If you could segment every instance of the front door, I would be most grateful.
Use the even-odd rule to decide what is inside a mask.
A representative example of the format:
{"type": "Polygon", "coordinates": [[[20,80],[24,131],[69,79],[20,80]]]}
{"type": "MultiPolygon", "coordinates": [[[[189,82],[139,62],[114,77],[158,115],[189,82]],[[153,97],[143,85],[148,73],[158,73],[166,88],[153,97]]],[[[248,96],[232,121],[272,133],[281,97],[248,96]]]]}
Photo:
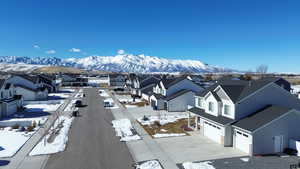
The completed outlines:
{"type": "Polygon", "coordinates": [[[279,136],[275,136],[274,139],[274,143],[275,153],[277,153],[282,152],[283,148],[283,136],[281,135],[279,136]]]}

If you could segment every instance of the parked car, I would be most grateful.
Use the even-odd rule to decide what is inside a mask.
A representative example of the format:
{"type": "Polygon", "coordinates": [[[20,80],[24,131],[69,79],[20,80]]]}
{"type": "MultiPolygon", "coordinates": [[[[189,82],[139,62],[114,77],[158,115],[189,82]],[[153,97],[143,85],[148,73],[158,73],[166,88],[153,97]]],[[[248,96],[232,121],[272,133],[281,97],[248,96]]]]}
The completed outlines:
{"type": "Polygon", "coordinates": [[[108,100],[104,100],[104,107],[114,107],[114,102],[112,100],[106,99],[108,100]]]}
{"type": "Polygon", "coordinates": [[[76,100],[75,105],[75,107],[81,107],[82,105],[82,100],[76,100]]]}

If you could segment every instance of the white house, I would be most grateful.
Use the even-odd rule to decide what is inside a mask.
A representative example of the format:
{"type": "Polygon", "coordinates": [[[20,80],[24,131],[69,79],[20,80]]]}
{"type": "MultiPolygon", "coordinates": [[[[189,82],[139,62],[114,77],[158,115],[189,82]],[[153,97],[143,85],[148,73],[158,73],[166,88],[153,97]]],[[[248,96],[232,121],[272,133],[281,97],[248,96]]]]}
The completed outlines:
{"type": "Polygon", "coordinates": [[[150,97],[151,106],[156,110],[178,111],[186,111],[188,106],[189,105],[193,106],[195,102],[194,101],[193,97],[195,92],[199,92],[204,90],[203,88],[194,82],[186,78],[173,78],[171,79],[165,79],[161,80],[158,84],[153,87],[153,93],[150,97]],[[181,103],[179,104],[174,104],[176,103],[181,103]]]}
{"type": "Polygon", "coordinates": [[[12,84],[15,86],[16,90],[16,95],[22,95],[23,100],[43,100],[47,99],[48,95],[48,90],[47,88],[43,86],[42,80],[37,76],[23,75],[14,75],[7,79],[7,82],[12,84]]]}
{"type": "Polygon", "coordinates": [[[22,106],[23,102],[22,103],[22,98],[20,95],[16,95],[16,91],[13,84],[7,82],[6,79],[0,79],[0,118],[7,116],[9,116],[17,112],[20,107],[22,106]]]}
{"type": "MultiPolygon", "coordinates": [[[[281,82],[270,80],[260,80],[249,81],[235,80],[231,80],[219,82],[202,92],[196,94],[195,99],[195,107],[189,110],[192,114],[196,115],[196,129],[200,127],[200,132],[205,136],[225,146],[233,146],[251,155],[273,153],[278,151],[267,149],[259,149],[267,143],[275,147],[279,143],[269,142],[269,138],[263,136],[271,133],[275,135],[270,136],[275,138],[276,140],[278,135],[283,135],[284,139],[290,139],[294,137],[298,137],[290,126],[284,126],[284,124],[293,123],[289,118],[282,118],[281,117],[290,114],[299,119],[297,110],[300,110],[300,103],[298,99],[291,95],[284,85],[286,81],[282,79],[281,82]],[[279,123],[283,126],[278,125],[279,128],[291,128],[283,134],[274,128],[274,131],[258,135],[257,129],[266,125],[279,123]],[[255,125],[249,127],[248,123],[255,125]],[[280,118],[280,122],[276,119],[280,118]],[[257,133],[253,133],[254,129],[257,133]],[[260,124],[257,126],[254,124],[260,124]]],[[[281,151],[286,147],[286,143],[280,143],[282,146],[281,151]]],[[[267,132],[268,127],[263,129],[259,132],[267,132]]]]}

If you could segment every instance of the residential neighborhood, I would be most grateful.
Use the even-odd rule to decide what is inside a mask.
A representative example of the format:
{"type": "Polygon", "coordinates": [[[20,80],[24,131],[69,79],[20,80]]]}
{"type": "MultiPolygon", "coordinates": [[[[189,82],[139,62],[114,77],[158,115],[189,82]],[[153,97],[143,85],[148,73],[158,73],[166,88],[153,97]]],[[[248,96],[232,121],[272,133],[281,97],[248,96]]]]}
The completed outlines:
{"type": "MultiPolygon", "coordinates": [[[[215,80],[207,80],[206,75],[171,75],[131,74],[111,74],[94,76],[70,74],[8,74],[1,76],[1,98],[0,143],[1,149],[0,154],[1,160],[9,162],[4,168],[30,168],[66,168],[68,163],[73,162],[74,167],[79,164],[71,157],[77,154],[76,148],[80,142],[84,141],[89,143],[80,146],[85,149],[102,140],[102,132],[108,132],[111,138],[115,140],[113,144],[115,148],[108,151],[112,153],[120,151],[119,146],[128,150],[115,157],[123,160],[116,167],[126,162],[129,168],[150,165],[153,169],[160,168],[199,168],[203,167],[224,168],[226,164],[220,165],[221,160],[230,160],[233,166],[239,166],[238,159],[245,165],[260,167],[264,161],[270,161],[279,166],[288,166],[297,164],[300,139],[298,128],[298,122],[300,118],[300,100],[294,93],[298,88],[280,76],[269,76],[246,80],[229,76],[224,76],[215,80]],[[89,126],[93,122],[89,120],[91,114],[96,121],[108,119],[112,121],[101,123],[102,129],[92,130],[80,125],[89,126]],[[98,133],[100,137],[94,138],[94,132],[98,133]],[[83,138],[81,132],[87,132],[83,138]],[[190,77],[201,77],[196,80],[190,77]],[[125,154],[130,159],[124,159],[125,154]],[[57,159],[58,155],[63,158],[57,159]]],[[[109,148],[108,142],[95,144],[109,148]]]]}
{"type": "Polygon", "coordinates": [[[1,24],[0,37],[0,169],[300,169],[300,68],[298,64],[300,51],[300,0],[165,0],[42,0],[2,0],[0,7],[1,24]]]}

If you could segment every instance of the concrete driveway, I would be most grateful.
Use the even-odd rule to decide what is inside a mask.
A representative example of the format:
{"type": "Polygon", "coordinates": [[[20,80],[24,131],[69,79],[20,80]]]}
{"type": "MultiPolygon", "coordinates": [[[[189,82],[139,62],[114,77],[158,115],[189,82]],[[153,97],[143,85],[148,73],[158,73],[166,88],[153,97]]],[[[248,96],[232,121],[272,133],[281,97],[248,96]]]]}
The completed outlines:
{"type": "Polygon", "coordinates": [[[201,135],[200,135],[199,131],[191,132],[191,136],[177,137],[165,138],[155,139],[160,146],[176,163],[180,163],[188,161],[200,161],[217,159],[237,157],[246,156],[246,154],[238,150],[231,147],[224,147],[201,135]]]}

